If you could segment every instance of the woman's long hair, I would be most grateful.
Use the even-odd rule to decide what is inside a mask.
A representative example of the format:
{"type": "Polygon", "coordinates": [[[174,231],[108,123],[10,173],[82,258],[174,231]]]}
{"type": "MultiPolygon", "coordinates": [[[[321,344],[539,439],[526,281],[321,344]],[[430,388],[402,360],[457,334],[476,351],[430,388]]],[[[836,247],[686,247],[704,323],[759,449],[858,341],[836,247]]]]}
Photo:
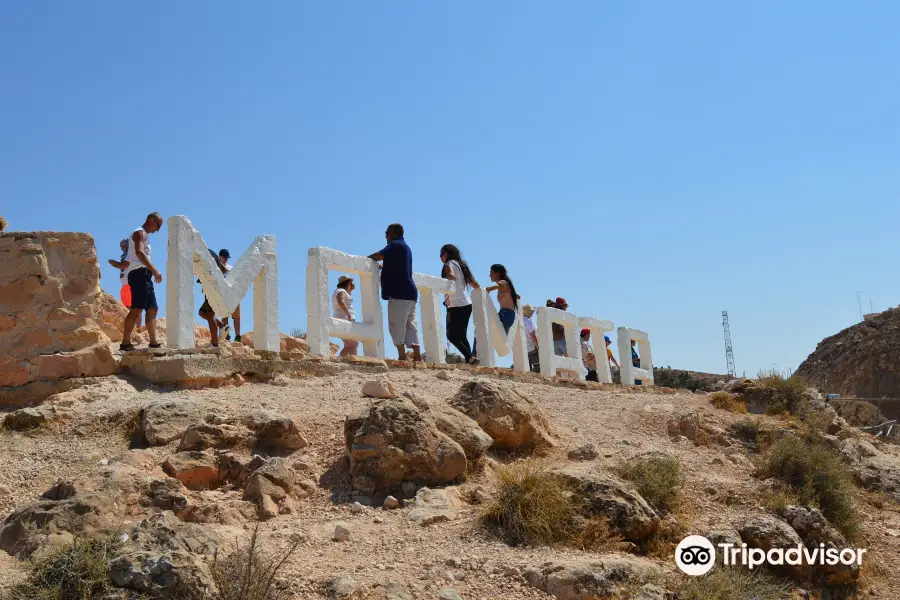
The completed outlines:
{"type": "Polygon", "coordinates": [[[509,287],[515,309],[518,309],[518,297],[513,283],[508,274],[504,265],[500,264],[493,264],[490,269],[494,272],[498,273],[500,279],[506,281],[509,287]]]}
{"type": "Polygon", "coordinates": [[[451,260],[455,260],[459,265],[462,271],[466,283],[470,285],[474,285],[475,281],[474,277],[466,261],[462,259],[461,254],[458,248],[451,244],[446,244],[440,248],[440,253],[446,253],[448,258],[448,262],[451,260]]]}

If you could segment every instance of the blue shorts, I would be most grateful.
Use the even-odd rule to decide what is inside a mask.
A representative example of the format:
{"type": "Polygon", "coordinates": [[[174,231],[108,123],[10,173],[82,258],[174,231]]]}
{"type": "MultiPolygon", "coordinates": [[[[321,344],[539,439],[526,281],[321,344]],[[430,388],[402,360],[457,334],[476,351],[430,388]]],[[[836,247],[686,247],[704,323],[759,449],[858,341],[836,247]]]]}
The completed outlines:
{"type": "Polygon", "coordinates": [[[559,356],[565,356],[567,349],[566,340],[563,338],[558,340],[554,340],[553,344],[554,346],[554,353],[559,356]]]}
{"type": "Polygon", "coordinates": [[[128,284],[131,289],[131,308],[143,310],[157,310],[158,306],[154,288],[153,277],[149,269],[143,267],[129,272],[128,277],[128,284]]]}

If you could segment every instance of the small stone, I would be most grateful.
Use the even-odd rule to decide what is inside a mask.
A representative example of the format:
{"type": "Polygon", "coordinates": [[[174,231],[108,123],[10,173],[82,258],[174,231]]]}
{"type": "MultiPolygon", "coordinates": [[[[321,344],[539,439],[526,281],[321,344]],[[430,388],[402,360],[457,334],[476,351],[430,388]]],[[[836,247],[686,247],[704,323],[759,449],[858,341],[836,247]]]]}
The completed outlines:
{"type": "Polygon", "coordinates": [[[278,508],[271,496],[265,494],[260,497],[259,504],[259,509],[260,517],[264,519],[268,519],[276,517],[278,513],[278,508]]]}
{"type": "Polygon", "coordinates": [[[463,600],[461,596],[452,588],[444,588],[440,590],[438,600],[463,600]]]}
{"type": "Polygon", "coordinates": [[[507,577],[517,577],[521,575],[521,572],[519,568],[514,566],[506,566],[503,571],[503,575],[507,577]]]}
{"type": "Polygon", "coordinates": [[[4,485],[0,485],[0,497],[4,497],[8,496],[12,493],[10,488],[8,486],[4,485]]]}
{"type": "Polygon", "coordinates": [[[351,504],[349,509],[352,515],[353,514],[358,514],[363,513],[365,509],[363,505],[358,502],[353,502],[355,503],[351,504]]]}
{"type": "Polygon", "coordinates": [[[351,536],[351,529],[350,525],[346,522],[342,521],[334,522],[334,527],[333,540],[341,542],[348,541],[351,536]]]}
{"type": "Polygon", "coordinates": [[[244,385],[245,381],[244,377],[240,374],[234,374],[232,377],[233,385],[236,387],[240,387],[244,385]]]}
{"type": "Polygon", "coordinates": [[[450,377],[449,373],[445,370],[439,370],[435,378],[446,381],[450,379],[450,377]]]}
{"type": "Polygon", "coordinates": [[[459,568],[462,566],[462,562],[459,558],[455,557],[450,557],[445,560],[445,565],[454,568],[459,568]]]}
{"type": "Polygon", "coordinates": [[[316,490],[318,486],[313,480],[309,479],[304,479],[299,482],[299,486],[307,492],[307,493],[312,494],[316,490]]]}
{"type": "Polygon", "coordinates": [[[384,519],[382,517],[376,516],[373,520],[374,523],[378,524],[382,524],[384,523],[384,519]]]}
{"type": "Polygon", "coordinates": [[[398,394],[395,387],[390,381],[384,380],[369,380],[362,386],[362,394],[366,396],[383,399],[397,398],[398,394]]]}
{"type": "Polygon", "coordinates": [[[99,466],[104,467],[108,466],[109,462],[108,459],[104,459],[106,458],[99,460],[98,463],[99,466]]]}
{"type": "Polygon", "coordinates": [[[594,445],[592,444],[586,444],[570,451],[569,450],[568,457],[571,460],[587,461],[596,459],[599,455],[594,445]]]}
{"type": "Polygon", "coordinates": [[[393,496],[387,496],[384,501],[383,506],[384,510],[391,510],[399,508],[400,504],[399,500],[393,496]]]}
{"type": "Polygon", "coordinates": [[[336,600],[348,600],[355,597],[359,591],[359,583],[351,577],[346,575],[338,575],[329,579],[326,583],[327,597],[336,600]]]}
{"type": "Polygon", "coordinates": [[[900,531],[899,531],[895,529],[886,529],[885,532],[888,535],[892,537],[900,537],[900,531]]]}

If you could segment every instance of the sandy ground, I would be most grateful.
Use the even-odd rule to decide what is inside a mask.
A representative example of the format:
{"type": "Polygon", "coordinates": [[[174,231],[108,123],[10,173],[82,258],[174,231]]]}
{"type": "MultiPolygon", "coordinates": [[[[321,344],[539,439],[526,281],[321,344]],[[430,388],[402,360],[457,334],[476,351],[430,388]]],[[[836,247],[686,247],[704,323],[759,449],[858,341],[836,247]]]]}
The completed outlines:
{"type": "MultiPolygon", "coordinates": [[[[478,506],[464,508],[460,520],[421,527],[406,521],[405,510],[386,511],[372,507],[353,515],[346,504],[335,504],[330,490],[324,488],[302,502],[296,514],[280,516],[261,525],[269,543],[278,544],[300,535],[303,543],[284,571],[294,598],[321,598],[321,582],[332,575],[348,573],[368,590],[366,598],[380,598],[378,585],[389,579],[403,584],[417,598],[436,598],[441,587],[453,587],[464,599],[507,599],[550,598],[529,586],[517,571],[556,558],[593,556],[576,550],[551,548],[511,548],[477,527],[478,506]],[[352,540],[343,544],[330,541],[336,519],[352,525],[352,540]]],[[[292,417],[311,444],[302,451],[325,472],[343,452],[342,426],[345,414],[372,401],[360,395],[361,385],[372,376],[352,370],[336,376],[293,379],[286,387],[250,382],[243,387],[169,392],[150,387],[140,390],[116,378],[100,383],[96,402],[76,401],[71,419],[31,434],[0,432],[0,493],[0,513],[4,518],[15,506],[34,500],[60,477],[76,480],[99,470],[99,462],[129,448],[121,424],[141,406],[158,398],[198,398],[217,404],[225,414],[266,407],[292,417]]],[[[567,450],[590,442],[599,450],[598,468],[611,467],[635,455],[661,451],[681,457],[687,474],[685,522],[688,532],[702,534],[715,529],[736,528],[751,515],[765,512],[759,504],[764,483],[753,477],[752,457],[740,446],[696,446],[689,441],[674,442],[665,434],[668,419],[685,411],[698,411],[706,423],[724,428],[743,417],[712,408],[705,397],[684,392],[665,395],[623,390],[584,390],[537,384],[515,383],[519,390],[531,397],[546,414],[560,443],[544,460],[553,465],[568,463],[567,450]]],[[[896,569],[900,562],[900,514],[892,502],[877,507],[861,493],[860,508],[865,520],[863,545],[876,562],[896,569]]],[[[392,370],[387,376],[401,391],[408,390],[436,401],[451,397],[470,374],[453,370],[449,381],[438,380],[434,371],[392,370]]],[[[900,598],[900,585],[867,569],[868,582],[863,586],[867,597],[900,598]]],[[[18,562],[0,551],[0,585],[7,585],[23,575],[18,562]]],[[[239,538],[251,525],[209,525],[227,538],[239,538]]],[[[488,469],[462,485],[492,488],[492,471],[488,469]]],[[[162,462],[177,444],[149,449],[162,462]]],[[[671,559],[660,562],[674,581],[674,564],[671,559]]]]}

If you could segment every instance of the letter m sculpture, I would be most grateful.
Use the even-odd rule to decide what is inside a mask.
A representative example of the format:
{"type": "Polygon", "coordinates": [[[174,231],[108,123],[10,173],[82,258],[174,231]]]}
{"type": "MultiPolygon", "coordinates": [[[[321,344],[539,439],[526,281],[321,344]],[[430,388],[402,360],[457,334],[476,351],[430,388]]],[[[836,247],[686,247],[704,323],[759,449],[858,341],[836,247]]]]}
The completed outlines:
{"type": "Polygon", "coordinates": [[[254,288],[253,305],[254,344],[257,349],[280,351],[280,332],[279,328],[276,249],[275,237],[269,235],[256,237],[250,247],[238,260],[226,278],[217,267],[208,247],[190,221],[184,216],[178,215],[169,218],[166,301],[167,333],[167,346],[177,348],[194,348],[194,277],[199,277],[204,293],[217,317],[227,317],[236,309],[252,284],[254,288]]]}

